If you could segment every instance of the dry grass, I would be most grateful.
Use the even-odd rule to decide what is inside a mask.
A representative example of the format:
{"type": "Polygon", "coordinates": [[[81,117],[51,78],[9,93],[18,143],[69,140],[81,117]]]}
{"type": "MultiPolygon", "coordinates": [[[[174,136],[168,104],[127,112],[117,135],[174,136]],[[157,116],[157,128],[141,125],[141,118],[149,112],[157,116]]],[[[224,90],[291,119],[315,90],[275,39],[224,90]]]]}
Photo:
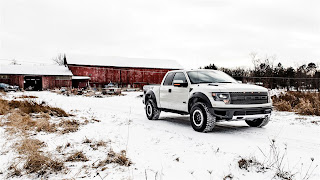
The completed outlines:
{"type": "Polygon", "coordinates": [[[89,160],[82,151],[78,151],[68,157],[66,160],[68,162],[73,162],[80,161],[85,162],[89,160]]]}
{"type": "Polygon", "coordinates": [[[38,152],[40,151],[39,149],[46,146],[45,143],[37,139],[24,138],[17,144],[16,144],[15,148],[19,153],[20,154],[29,154],[34,152],[38,152]]]}
{"type": "MultiPolygon", "coordinates": [[[[64,165],[65,162],[84,162],[89,161],[88,157],[81,151],[70,154],[63,152],[67,148],[73,148],[72,144],[68,143],[62,146],[58,146],[56,150],[60,155],[64,156],[65,161],[61,161],[45,151],[46,144],[38,139],[29,138],[29,134],[35,134],[40,131],[49,133],[60,132],[64,134],[78,131],[80,126],[88,123],[92,121],[98,121],[93,118],[82,124],[78,120],[70,119],[73,117],[65,118],[52,118],[52,116],[59,117],[73,116],[68,114],[63,109],[48,106],[45,102],[38,103],[29,99],[36,98],[37,97],[27,96],[20,97],[20,99],[9,101],[0,98],[0,115],[5,115],[0,118],[0,126],[5,125],[9,136],[23,138],[12,147],[19,153],[19,155],[8,169],[7,177],[23,177],[29,174],[35,175],[34,177],[45,179],[50,177],[49,175],[56,172],[60,172],[67,169],[64,165]]],[[[118,153],[111,150],[108,154],[108,157],[103,161],[96,161],[101,167],[102,171],[106,169],[105,165],[115,163],[124,166],[129,166],[133,163],[126,157],[126,151],[122,151],[118,153]]],[[[98,150],[99,147],[106,147],[108,142],[91,140],[86,137],[83,142],[89,146],[94,150],[98,150]]]]}
{"type": "Polygon", "coordinates": [[[18,168],[16,164],[11,164],[13,165],[9,166],[8,170],[10,171],[9,178],[12,177],[17,177],[15,176],[19,177],[22,176],[22,170],[18,168]]]}
{"type": "Polygon", "coordinates": [[[18,108],[23,112],[27,114],[36,113],[47,113],[51,115],[52,116],[64,117],[68,117],[69,116],[65,111],[61,109],[56,107],[52,107],[47,105],[43,102],[42,103],[38,103],[34,101],[31,100],[17,101],[14,100],[9,102],[9,107],[12,109],[18,108]]]}
{"type": "Polygon", "coordinates": [[[31,117],[27,114],[22,113],[18,111],[13,111],[7,118],[7,122],[4,124],[6,125],[10,128],[7,129],[11,131],[11,132],[15,132],[18,130],[24,131],[31,130],[32,130],[33,127],[35,127],[36,123],[35,121],[31,119],[31,117]]]}
{"type": "Polygon", "coordinates": [[[0,92],[1,97],[2,96],[6,96],[7,93],[1,89],[0,92]]]}
{"type": "Polygon", "coordinates": [[[295,112],[302,115],[315,115],[320,116],[320,95],[319,93],[309,92],[287,92],[284,94],[282,94],[278,97],[273,97],[273,103],[276,109],[280,111],[290,111],[295,112]]]}
{"type": "Polygon", "coordinates": [[[94,150],[98,150],[99,147],[106,147],[107,145],[108,144],[104,141],[100,140],[101,141],[92,142],[94,143],[90,144],[90,147],[94,150]]]}
{"type": "Polygon", "coordinates": [[[21,173],[24,169],[28,174],[30,173],[34,173],[38,175],[38,177],[43,177],[49,173],[52,172],[58,172],[64,169],[64,163],[61,161],[54,159],[53,160],[51,155],[45,155],[41,150],[41,148],[45,146],[45,143],[41,141],[36,139],[32,139],[25,137],[19,142],[19,143],[14,146],[18,153],[22,155],[25,160],[23,165],[23,169],[19,169],[18,170],[17,165],[11,165],[8,169],[11,173],[10,172],[10,176],[21,176],[21,173]]]}
{"type": "Polygon", "coordinates": [[[16,132],[18,130],[24,131],[35,130],[38,132],[42,131],[47,132],[55,132],[57,131],[56,127],[54,123],[50,123],[48,118],[44,118],[33,120],[30,116],[30,115],[22,113],[18,111],[12,111],[14,112],[10,113],[5,124],[6,125],[10,128],[7,129],[12,132],[16,132]]]}
{"type": "Polygon", "coordinates": [[[8,113],[12,110],[17,108],[22,112],[27,114],[36,113],[47,113],[52,116],[64,117],[68,117],[70,115],[67,113],[63,110],[61,108],[53,107],[46,105],[43,101],[42,103],[38,103],[29,99],[27,100],[20,101],[14,100],[10,101],[6,100],[0,98],[0,115],[3,115],[8,113]]]}
{"type": "Polygon", "coordinates": [[[28,98],[33,98],[34,99],[39,97],[35,96],[29,95],[31,96],[27,95],[21,95],[23,96],[16,97],[16,99],[19,98],[25,99],[28,98]]]}
{"type": "Polygon", "coordinates": [[[265,151],[265,152],[259,148],[259,149],[264,157],[265,157],[263,161],[259,161],[254,157],[246,158],[242,158],[238,161],[238,165],[240,169],[243,169],[248,171],[248,172],[253,170],[257,172],[267,172],[265,171],[270,170],[275,173],[273,178],[271,179],[281,179],[288,180],[297,179],[294,177],[298,174],[302,175],[303,178],[299,178],[304,180],[308,179],[313,176],[314,170],[319,166],[317,165],[313,165],[314,158],[311,158],[311,162],[309,166],[307,171],[303,173],[302,171],[303,169],[303,163],[301,164],[301,168],[298,170],[301,172],[292,172],[291,167],[286,163],[287,157],[287,148],[286,144],[283,150],[279,148],[276,144],[276,142],[273,138],[270,142],[270,149],[265,151]]]}
{"type": "Polygon", "coordinates": [[[8,101],[6,100],[2,100],[4,99],[0,98],[0,115],[3,115],[8,113],[10,109],[8,103],[8,101]]]}
{"type": "Polygon", "coordinates": [[[63,120],[59,123],[59,127],[61,127],[62,128],[61,133],[64,134],[72,132],[76,132],[79,128],[80,124],[78,121],[74,120],[63,120]]]}
{"type": "Polygon", "coordinates": [[[56,125],[52,123],[50,123],[48,119],[37,119],[36,124],[36,131],[38,132],[42,131],[47,132],[56,132],[57,130],[56,125]]]}
{"type": "Polygon", "coordinates": [[[130,159],[126,156],[126,152],[127,151],[123,150],[119,153],[117,153],[112,150],[110,150],[109,154],[108,152],[108,157],[104,160],[99,162],[97,166],[96,165],[96,169],[98,167],[102,167],[108,164],[114,163],[118,164],[122,166],[127,166],[127,167],[131,165],[132,163],[130,159]]]}
{"type": "Polygon", "coordinates": [[[265,172],[265,169],[269,169],[263,165],[263,164],[259,162],[254,158],[252,157],[247,159],[246,158],[242,158],[238,161],[238,165],[240,169],[244,169],[248,171],[249,171],[250,166],[251,167],[255,167],[257,168],[257,172],[265,172]]]}
{"type": "Polygon", "coordinates": [[[53,171],[54,172],[58,172],[64,169],[64,164],[62,161],[51,159],[51,156],[47,156],[42,154],[39,152],[35,152],[27,155],[26,161],[24,165],[24,169],[28,172],[26,173],[35,173],[39,175],[37,176],[43,176],[49,172],[53,171]]]}
{"type": "Polygon", "coordinates": [[[92,143],[92,140],[91,140],[86,137],[83,141],[84,144],[88,144],[92,143]]]}

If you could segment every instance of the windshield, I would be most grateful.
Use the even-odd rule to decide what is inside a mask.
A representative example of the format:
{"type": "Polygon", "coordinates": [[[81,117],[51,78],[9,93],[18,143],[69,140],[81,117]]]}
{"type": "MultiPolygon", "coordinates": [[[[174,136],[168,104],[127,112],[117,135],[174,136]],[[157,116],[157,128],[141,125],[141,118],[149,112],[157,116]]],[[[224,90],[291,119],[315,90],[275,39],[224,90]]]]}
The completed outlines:
{"type": "Polygon", "coordinates": [[[213,71],[191,71],[187,72],[189,78],[192,84],[207,83],[236,83],[237,81],[230,76],[225,73],[220,71],[216,71],[212,70],[213,71]]]}

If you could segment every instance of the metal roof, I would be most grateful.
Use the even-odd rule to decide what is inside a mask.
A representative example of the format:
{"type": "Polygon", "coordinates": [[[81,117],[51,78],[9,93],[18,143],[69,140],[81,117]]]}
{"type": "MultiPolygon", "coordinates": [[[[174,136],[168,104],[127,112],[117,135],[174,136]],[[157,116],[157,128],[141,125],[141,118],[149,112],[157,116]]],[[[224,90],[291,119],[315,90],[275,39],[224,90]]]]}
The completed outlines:
{"type": "Polygon", "coordinates": [[[178,62],[174,60],[158,59],[136,58],[119,57],[115,56],[98,56],[78,55],[68,55],[66,56],[68,65],[79,65],[100,66],[121,67],[127,67],[144,68],[175,69],[184,69],[178,62]]]}
{"type": "Polygon", "coordinates": [[[65,76],[71,76],[73,75],[71,71],[68,68],[64,66],[52,65],[0,65],[0,74],[11,75],[46,75],[65,76]]]}

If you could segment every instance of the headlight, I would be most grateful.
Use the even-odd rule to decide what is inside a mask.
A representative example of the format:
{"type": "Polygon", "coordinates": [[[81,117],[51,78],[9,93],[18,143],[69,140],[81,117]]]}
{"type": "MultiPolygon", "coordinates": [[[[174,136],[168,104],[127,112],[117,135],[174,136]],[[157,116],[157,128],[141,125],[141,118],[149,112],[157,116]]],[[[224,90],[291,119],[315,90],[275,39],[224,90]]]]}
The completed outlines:
{"type": "Polygon", "coordinates": [[[222,101],[226,104],[230,104],[230,99],[231,101],[230,94],[228,93],[217,93],[213,92],[212,95],[215,101],[222,101]]]}

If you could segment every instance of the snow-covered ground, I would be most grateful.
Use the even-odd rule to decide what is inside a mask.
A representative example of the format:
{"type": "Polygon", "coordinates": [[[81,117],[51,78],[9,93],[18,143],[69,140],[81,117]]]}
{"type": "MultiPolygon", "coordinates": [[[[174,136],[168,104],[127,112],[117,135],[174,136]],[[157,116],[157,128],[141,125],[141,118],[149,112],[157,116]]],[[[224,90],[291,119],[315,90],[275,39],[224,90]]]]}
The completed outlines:
{"type": "MultiPolygon", "coordinates": [[[[81,116],[101,120],[101,122],[90,123],[81,127],[78,132],[67,134],[52,134],[40,133],[35,137],[47,143],[46,150],[54,152],[57,146],[66,144],[70,142],[72,146],[69,151],[82,150],[91,161],[85,162],[67,163],[69,170],[66,174],[51,175],[51,179],[73,178],[77,179],[83,177],[101,179],[205,179],[222,179],[230,174],[235,179],[273,179],[275,175],[275,169],[268,170],[264,173],[257,173],[254,168],[249,168],[248,171],[239,168],[238,161],[242,158],[255,158],[261,162],[267,161],[271,143],[274,139],[280,153],[286,153],[283,163],[284,169],[295,175],[293,179],[302,179],[308,176],[313,168],[320,164],[320,117],[302,116],[287,112],[273,112],[270,123],[265,128],[252,128],[247,126],[245,122],[219,122],[211,133],[200,133],[193,130],[189,121],[189,117],[168,113],[162,113],[159,120],[151,121],[146,118],[142,98],[137,96],[142,92],[135,92],[129,93],[125,96],[119,96],[104,98],[99,98],[76,96],[65,96],[45,91],[41,92],[7,93],[8,98],[22,94],[38,96],[37,102],[43,100],[51,105],[59,107],[71,113],[81,116]],[[106,157],[106,150],[102,149],[95,151],[82,143],[85,138],[96,140],[111,141],[106,148],[111,148],[118,152],[125,149],[128,156],[134,164],[129,167],[121,167],[115,164],[102,172],[84,168],[106,157]],[[313,163],[310,158],[314,158],[313,163]],[[310,163],[311,167],[308,173],[310,163]]],[[[5,178],[5,174],[8,164],[14,157],[8,153],[0,153],[0,179],[5,178]]],[[[318,166],[312,173],[310,179],[320,179],[320,169],[318,166]]],[[[0,126],[0,146],[4,146],[5,136],[4,130],[0,126]]]]}

